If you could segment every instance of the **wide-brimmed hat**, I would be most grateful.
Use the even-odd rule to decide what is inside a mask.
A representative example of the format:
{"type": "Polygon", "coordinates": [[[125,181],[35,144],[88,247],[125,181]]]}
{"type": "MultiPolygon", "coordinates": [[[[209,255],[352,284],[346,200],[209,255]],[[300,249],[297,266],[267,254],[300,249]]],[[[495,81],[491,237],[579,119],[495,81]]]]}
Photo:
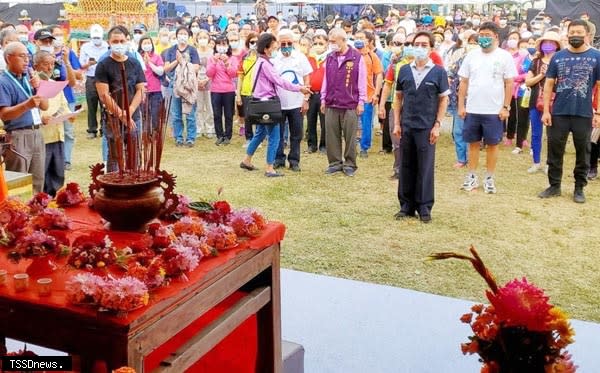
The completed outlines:
{"type": "Polygon", "coordinates": [[[561,44],[561,40],[559,34],[555,32],[549,31],[543,34],[540,38],[536,40],[536,48],[539,52],[541,50],[540,47],[542,42],[545,41],[552,41],[556,43],[558,48],[556,49],[559,50],[562,48],[561,44]]]}

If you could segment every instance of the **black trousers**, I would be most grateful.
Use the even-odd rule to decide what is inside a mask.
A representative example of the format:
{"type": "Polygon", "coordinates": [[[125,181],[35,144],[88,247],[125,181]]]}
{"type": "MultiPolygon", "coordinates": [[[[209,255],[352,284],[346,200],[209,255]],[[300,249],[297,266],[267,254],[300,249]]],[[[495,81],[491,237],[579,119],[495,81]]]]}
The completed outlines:
{"type": "Polygon", "coordinates": [[[524,108],[520,106],[522,98],[517,99],[513,98],[511,102],[511,108],[510,113],[507,124],[507,139],[514,139],[516,134],[516,147],[522,148],[523,142],[527,139],[529,125],[529,108],[524,108]]]}
{"type": "Polygon", "coordinates": [[[591,143],[590,160],[590,169],[596,169],[597,171],[598,165],[598,159],[600,156],[600,146],[596,143],[591,143]]]}
{"type": "Polygon", "coordinates": [[[45,160],[45,165],[44,192],[54,197],[56,193],[64,184],[65,179],[64,160],[64,144],[61,140],[56,142],[45,145],[45,151],[46,155],[45,160]]]}
{"type": "MultiPolygon", "coordinates": [[[[289,127],[289,151],[287,156],[287,160],[290,166],[297,166],[300,162],[300,149],[304,131],[303,130],[303,119],[300,108],[294,108],[296,109],[282,110],[283,118],[282,125],[287,120],[289,127]]],[[[285,166],[286,158],[284,142],[285,131],[281,128],[280,135],[280,140],[276,155],[275,165],[285,166]]]]}
{"type": "Polygon", "coordinates": [[[393,149],[392,139],[390,133],[390,123],[391,119],[389,114],[392,107],[392,102],[385,102],[385,109],[386,115],[384,120],[383,118],[383,126],[382,149],[384,152],[391,153],[393,149]]]}
{"type": "Polygon", "coordinates": [[[552,116],[552,126],[547,127],[547,149],[548,178],[550,186],[560,186],[563,172],[563,161],[567,139],[572,132],[574,145],[576,152],[576,163],[573,172],[576,187],[584,187],[587,183],[587,175],[590,165],[590,139],[592,127],[592,119],[578,116],[552,116]]]}
{"type": "Polygon", "coordinates": [[[98,130],[98,121],[97,116],[99,101],[98,94],[95,85],[96,80],[92,77],[87,77],[85,85],[86,93],[87,112],[88,126],[87,132],[96,135],[98,130]]]}
{"type": "Polygon", "coordinates": [[[320,110],[321,101],[320,98],[320,93],[313,93],[309,99],[309,107],[306,115],[307,119],[307,125],[308,133],[307,138],[308,148],[313,151],[324,150],[326,146],[325,140],[326,138],[325,119],[324,115],[320,110]],[[321,131],[318,140],[317,131],[317,119],[318,119],[321,131]]]}
{"type": "Polygon", "coordinates": [[[431,129],[413,129],[402,126],[402,136],[400,142],[401,158],[400,175],[398,187],[398,196],[400,203],[400,210],[412,216],[416,211],[421,216],[429,216],[434,202],[434,177],[435,155],[435,145],[430,144],[429,139],[431,129]]]}
{"type": "Polygon", "coordinates": [[[215,131],[217,138],[225,138],[230,140],[232,139],[233,117],[235,106],[235,92],[229,92],[221,93],[211,92],[211,101],[213,110],[215,131]],[[223,116],[224,118],[224,128],[223,125],[223,116]]]}

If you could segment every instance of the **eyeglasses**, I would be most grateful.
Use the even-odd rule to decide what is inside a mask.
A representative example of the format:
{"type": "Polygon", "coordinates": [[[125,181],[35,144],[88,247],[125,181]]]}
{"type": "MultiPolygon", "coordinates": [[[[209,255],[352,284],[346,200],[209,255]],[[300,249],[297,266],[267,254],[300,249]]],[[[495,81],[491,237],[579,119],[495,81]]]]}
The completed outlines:
{"type": "Polygon", "coordinates": [[[281,41],[280,46],[285,47],[289,46],[293,46],[293,42],[282,42],[281,41]]]}
{"type": "Polygon", "coordinates": [[[406,42],[405,41],[404,46],[411,46],[414,45],[410,42],[406,42]]]}

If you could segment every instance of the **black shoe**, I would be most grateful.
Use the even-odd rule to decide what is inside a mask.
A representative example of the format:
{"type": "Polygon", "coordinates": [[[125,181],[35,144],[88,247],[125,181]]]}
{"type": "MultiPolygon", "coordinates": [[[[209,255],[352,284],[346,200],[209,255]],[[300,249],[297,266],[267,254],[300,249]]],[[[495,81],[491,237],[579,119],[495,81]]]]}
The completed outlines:
{"type": "Polygon", "coordinates": [[[402,220],[407,218],[411,218],[415,217],[414,213],[412,214],[401,210],[395,214],[394,217],[397,220],[402,220]]]}
{"type": "Polygon", "coordinates": [[[283,164],[277,163],[276,162],[273,166],[274,169],[278,169],[285,168],[285,165],[283,164]]]}
{"type": "Polygon", "coordinates": [[[559,186],[551,186],[546,189],[540,193],[538,195],[539,198],[547,198],[556,197],[561,195],[561,191],[559,186]]]}
{"type": "Polygon", "coordinates": [[[326,154],[326,149],[327,148],[323,147],[319,149],[319,152],[323,154],[326,154]]]}
{"type": "Polygon", "coordinates": [[[222,141],[222,143],[220,144],[225,145],[229,145],[231,143],[230,139],[226,138],[223,138],[222,141]]]}
{"type": "Polygon", "coordinates": [[[217,141],[215,141],[215,145],[217,146],[221,146],[221,145],[223,142],[224,138],[222,137],[217,137],[217,141]]]}
{"type": "Polygon", "coordinates": [[[64,165],[64,169],[67,170],[71,170],[72,168],[71,163],[67,162],[64,165]]]}
{"type": "Polygon", "coordinates": [[[330,166],[325,170],[325,174],[329,174],[329,175],[342,171],[342,168],[339,166],[330,166]]]}
{"type": "Polygon", "coordinates": [[[368,158],[368,152],[365,150],[361,150],[359,154],[359,157],[362,158],[368,158]]]}
{"type": "Polygon", "coordinates": [[[399,173],[395,172],[394,173],[391,177],[390,175],[390,180],[399,180],[399,173]]]}
{"type": "Polygon", "coordinates": [[[583,191],[583,187],[575,187],[573,197],[573,201],[576,203],[584,203],[586,202],[586,198],[584,193],[583,191]]]}
{"type": "Polygon", "coordinates": [[[591,181],[591,180],[595,180],[598,176],[598,170],[595,168],[590,168],[587,175],[587,179],[591,181]]]}
{"type": "Polygon", "coordinates": [[[301,170],[300,166],[296,164],[290,166],[290,170],[294,172],[300,172],[301,170]]]}
{"type": "Polygon", "coordinates": [[[344,167],[343,170],[344,174],[349,177],[353,177],[355,174],[355,169],[350,167],[344,167]]]}
{"type": "Polygon", "coordinates": [[[240,168],[250,171],[253,171],[259,169],[253,165],[249,165],[243,162],[240,163],[240,168]]]}
{"type": "Polygon", "coordinates": [[[284,175],[283,173],[277,172],[265,172],[264,176],[265,175],[267,177],[283,177],[284,175]]]}
{"type": "Polygon", "coordinates": [[[431,220],[432,220],[430,215],[420,215],[419,218],[421,222],[427,224],[431,222],[431,220]]]}
{"type": "Polygon", "coordinates": [[[317,152],[317,149],[313,147],[309,147],[306,151],[307,154],[311,154],[317,152]]]}

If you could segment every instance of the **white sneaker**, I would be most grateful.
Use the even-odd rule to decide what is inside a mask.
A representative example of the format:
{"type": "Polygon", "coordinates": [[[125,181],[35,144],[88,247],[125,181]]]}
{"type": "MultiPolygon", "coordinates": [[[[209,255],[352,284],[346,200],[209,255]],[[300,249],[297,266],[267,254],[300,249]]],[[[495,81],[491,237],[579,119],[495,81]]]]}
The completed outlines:
{"type": "Polygon", "coordinates": [[[517,155],[515,154],[520,154],[522,153],[522,149],[518,147],[515,147],[512,151],[511,153],[517,155]]]}
{"type": "Polygon", "coordinates": [[[495,184],[493,177],[489,176],[485,178],[484,185],[484,192],[488,194],[494,194],[497,192],[495,184]]]}
{"type": "Polygon", "coordinates": [[[251,141],[246,141],[242,146],[243,148],[247,148],[250,142],[251,141]]]}
{"type": "Polygon", "coordinates": [[[535,164],[528,168],[527,171],[529,174],[534,174],[538,172],[543,171],[543,170],[542,166],[538,164],[535,164]]]}
{"type": "Polygon", "coordinates": [[[479,184],[477,175],[472,174],[468,174],[465,178],[461,188],[462,189],[466,191],[471,191],[478,188],[479,184]]]}

